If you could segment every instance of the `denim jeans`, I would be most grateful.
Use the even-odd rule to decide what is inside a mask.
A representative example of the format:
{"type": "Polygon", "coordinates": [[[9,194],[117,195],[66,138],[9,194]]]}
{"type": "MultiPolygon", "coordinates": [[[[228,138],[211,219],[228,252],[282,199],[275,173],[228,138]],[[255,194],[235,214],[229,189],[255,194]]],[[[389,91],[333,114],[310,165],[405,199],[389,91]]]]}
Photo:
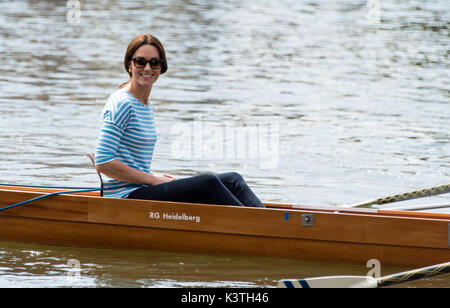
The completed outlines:
{"type": "Polygon", "coordinates": [[[253,192],[239,173],[233,172],[218,174],[205,174],[177,180],[165,183],[138,189],[132,192],[127,198],[134,199],[139,199],[165,201],[196,203],[226,205],[245,206],[252,207],[265,207],[253,192]]]}

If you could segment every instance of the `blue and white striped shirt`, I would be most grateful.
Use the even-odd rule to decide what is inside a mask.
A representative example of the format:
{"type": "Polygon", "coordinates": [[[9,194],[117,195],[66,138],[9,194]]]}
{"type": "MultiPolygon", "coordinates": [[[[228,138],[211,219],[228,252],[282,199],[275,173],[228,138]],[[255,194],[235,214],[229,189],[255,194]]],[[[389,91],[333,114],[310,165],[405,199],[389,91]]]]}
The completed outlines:
{"type": "MultiPolygon", "coordinates": [[[[101,118],[101,129],[96,148],[95,155],[95,161],[96,165],[103,164],[114,160],[118,160],[132,168],[145,172],[150,172],[150,168],[155,144],[157,139],[154,120],[153,107],[150,101],[148,105],[144,105],[139,101],[129,92],[123,89],[119,89],[110,96],[103,110],[101,118]]],[[[132,191],[146,186],[119,181],[106,176],[104,197],[123,198],[129,195],[132,191]]]]}

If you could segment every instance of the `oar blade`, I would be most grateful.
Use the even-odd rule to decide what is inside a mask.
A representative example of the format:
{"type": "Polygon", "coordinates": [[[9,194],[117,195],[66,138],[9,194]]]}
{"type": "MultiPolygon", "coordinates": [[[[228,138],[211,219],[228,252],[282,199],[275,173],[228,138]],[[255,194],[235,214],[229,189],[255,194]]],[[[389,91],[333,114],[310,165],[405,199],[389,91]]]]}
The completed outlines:
{"type": "Polygon", "coordinates": [[[278,288],[376,288],[378,284],[377,285],[377,280],[372,277],[366,276],[332,276],[328,277],[309,278],[303,279],[286,279],[278,281],[278,288]]]}

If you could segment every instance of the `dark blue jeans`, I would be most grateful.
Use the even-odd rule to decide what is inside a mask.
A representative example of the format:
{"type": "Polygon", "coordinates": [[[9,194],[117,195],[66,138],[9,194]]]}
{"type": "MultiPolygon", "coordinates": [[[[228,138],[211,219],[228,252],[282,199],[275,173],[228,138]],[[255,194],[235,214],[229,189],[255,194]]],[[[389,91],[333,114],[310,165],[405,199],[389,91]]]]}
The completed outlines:
{"type": "Polygon", "coordinates": [[[134,199],[139,199],[165,201],[196,203],[226,205],[245,206],[252,207],[265,207],[249,187],[241,175],[235,172],[230,172],[221,174],[207,174],[190,177],[152,186],[140,188],[132,192],[127,198],[134,199]]]}

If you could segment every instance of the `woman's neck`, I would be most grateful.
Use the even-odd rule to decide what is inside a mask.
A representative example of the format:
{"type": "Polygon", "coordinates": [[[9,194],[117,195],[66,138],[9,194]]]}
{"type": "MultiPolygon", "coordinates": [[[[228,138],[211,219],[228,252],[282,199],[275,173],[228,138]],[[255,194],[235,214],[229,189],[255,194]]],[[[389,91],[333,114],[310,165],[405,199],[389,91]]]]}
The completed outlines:
{"type": "Polygon", "coordinates": [[[132,80],[123,88],[128,91],[137,99],[142,103],[146,105],[148,104],[149,97],[151,92],[151,87],[149,88],[145,88],[141,87],[133,82],[133,80],[132,80]]]}

